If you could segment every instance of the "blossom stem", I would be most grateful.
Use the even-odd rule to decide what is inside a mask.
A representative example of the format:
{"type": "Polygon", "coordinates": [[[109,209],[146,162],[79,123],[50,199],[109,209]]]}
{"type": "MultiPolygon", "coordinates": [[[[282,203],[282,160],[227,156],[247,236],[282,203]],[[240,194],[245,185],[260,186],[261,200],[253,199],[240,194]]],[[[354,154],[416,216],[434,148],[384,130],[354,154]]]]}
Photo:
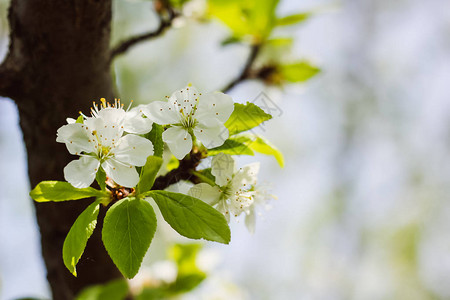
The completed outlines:
{"type": "Polygon", "coordinates": [[[214,186],[217,184],[214,181],[205,176],[199,172],[197,171],[191,170],[190,173],[200,179],[204,182],[210,184],[210,185],[214,186]]]}

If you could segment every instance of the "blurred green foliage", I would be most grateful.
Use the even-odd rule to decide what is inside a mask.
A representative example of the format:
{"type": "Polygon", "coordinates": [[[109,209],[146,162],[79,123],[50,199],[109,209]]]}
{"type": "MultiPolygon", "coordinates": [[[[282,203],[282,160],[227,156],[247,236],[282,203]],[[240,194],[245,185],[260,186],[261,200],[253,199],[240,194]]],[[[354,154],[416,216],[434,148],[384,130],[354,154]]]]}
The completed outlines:
{"type": "Polygon", "coordinates": [[[206,279],[207,275],[197,267],[196,261],[198,254],[202,247],[200,244],[175,244],[169,251],[169,258],[176,263],[177,269],[177,275],[175,280],[171,283],[163,283],[158,286],[150,287],[144,287],[143,291],[135,298],[138,300],[146,300],[169,299],[172,297],[191,291],[197,287],[206,279]]]}

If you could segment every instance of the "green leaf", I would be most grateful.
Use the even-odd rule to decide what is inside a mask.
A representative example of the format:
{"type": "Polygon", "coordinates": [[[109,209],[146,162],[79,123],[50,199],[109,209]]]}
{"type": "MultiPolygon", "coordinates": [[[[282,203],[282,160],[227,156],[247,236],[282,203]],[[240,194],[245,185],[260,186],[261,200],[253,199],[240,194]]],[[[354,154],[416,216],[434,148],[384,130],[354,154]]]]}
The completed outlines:
{"type": "Polygon", "coordinates": [[[170,258],[176,262],[178,271],[177,277],[175,282],[171,284],[168,288],[171,292],[176,293],[184,293],[189,291],[195,288],[206,278],[206,274],[198,268],[196,262],[198,254],[202,246],[201,244],[176,244],[169,250],[170,258]]]}
{"type": "Polygon", "coordinates": [[[179,276],[176,280],[170,287],[170,291],[171,291],[175,293],[185,293],[190,291],[197,287],[206,277],[206,274],[202,273],[203,272],[200,272],[196,273],[179,276]]]}
{"type": "Polygon", "coordinates": [[[149,191],[148,196],[153,198],[157,204],[166,222],[170,224],[172,228],[182,235],[192,239],[202,239],[228,244],[231,237],[230,229],[224,216],[212,207],[199,199],[183,194],[164,191],[149,191]]]}
{"type": "Polygon", "coordinates": [[[128,294],[128,285],[126,281],[122,279],[118,279],[110,282],[104,285],[94,285],[84,289],[76,296],[75,300],[124,300],[128,294]]]}
{"type": "Polygon", "coordinates": [[[76,265],[81,257],[83,253],[86,246],[88,240],[92,234],[96,226],[97,222],[97,218],[99,211],[99,202],[97,201],[87,207],[78,217],[71,228],[64,242],[63,247],[63,260],[66,267],[74,276],[77,276],[76,265]]]}
{"type": "MultiPolygon", "coordinates": [[[[254,7],[251,11],[250,16],[250,21],[251,25],[254,29],[254,33],[264,39],[269,35],[276,23],[276,18],[275,11],[278,4],[279,0],[254,0],[254,7]]],[[[240,2],[246,2],[245,0],[240,2]]]]}
{"type": "Polygon", "coordinates": [[[148,287],[144,287],[144,288],[141,293],[136,296],[134,300],[162,300],[166,299],[170,296],[170,292],[167,291],[167,287],[163,286],[161,287],[153,287],[155,288],[148,287]]]}
{"type": "Polygon", "coordinates": [[[142,260],[150,245],[156,229],[156,216],[150,204],[146,201],[133,198],[124,198],[116,203],[108,210],[104,220],[104,224],[102,233],[102,237],[105,247],[113,261],[121,272],[127,278],[133,278],[137,273],[140,267],[142,260]]]}
{"type": "Polygon", "coordinates": [[[140,175],[140,180],[137,186],[136,190],[136,194],[139,194],[150,190],[154,183],[157,174],[162,164],[163,160],[161,157],[153,156],[149,156],[145,165],[142,167],[140,175]]]}
{"type": "Polygon", "coordinates": [[[279,66],[279,71],[283,79],[287,81],[295,83],[299,82],[303,82],[309,79],[319,73],[320,69],[316,67],[305,61],[301,61],[296,63],[284,65],[279,66]]]}
{"type": "Polygon", "coordinates": [[[208,0],[208,11],[209,15],[218,19],[224,23],[233,33],[233,37],[238,38],[238,39],[248,35],[253,36],[254,40],[259,42],[266,38],[269,35],[275,24],[275,10],[279,0],[248,0],[244,1],[238,0],[208,0]]]}
{"type": "Polygon", "coordinates": [[[99,185],[102,191],[106,189],[106,174],[103,168],[100,166],[98,171],[96,175],[96,180],[99,185]]]}
{"type": "Polygon", "coordinates": [[[233,139],[227,139],[222,146],[216,147],[217,148],[208,149],[208,154],[209,156],[213,156],[218,154],[221,153],[233,155],[254,155],[254,152],[248,147],[244,144],[233,139]]]}
{"type": "Polygon", "coordinates": [[[233,135],[238,133],[244,131],[251,129],[272,118],[272,116],[266,112],[256,105],[252,103],[247,102],[247,104],[234,103],[234,110],[230,117],[225,124],[229,131],[230,135],[233,135]]]}
{"type": "Polygon", "coordinates": [[[189,244],[176,244],[172,246],[169,250],[169,258],[176,262],[179,275],[190,274],[194,271],[196,272],[201,270],[197,266],[196,262],[198,254],[202,247],[202,245],[198,243],[193,243],[189,244]]]}
{"type": "Polygon", "coordinates": [[[292,38],[288,38],[281,37],[277,38],[272,38],[267,40],[266,42],[266,46],[268,45],[272,47],[291,47],[293,44],[294,40],[292,38]]]}
{"type": "Polygon", "coordinates": [[[182,8],[182,7],[185,3],[189,1],[190,0],[169,0],[171,6],[174,7],[178,8],[182,8]]]}
{"type": "Polygon", "coordinates": [[[174,156],[172,155],[170,158],[170,159],[166,166],[166,170],[169,172],[174,169],[178,168],[180,163],[178,159],[174,156]]]}
{"type": "Polygon", "coordinates": [[[155,123],[153,123],[151,131],[145,135],[146,138],[150,140],[153,144],[154,149],[154,153],[153,155],[158,157],[162,157],[164,148],[164,143],[162,139],[162,134],[164,130],[162,126],[155,123]]]}
{"type": "Polygon", "coordinates": [[[232,139],[244,144],[252,150],[259,153],[274,156],[278,163],[283,169],[284,165],[284,158],[280,150],[278,149],[266,139],[260,136],[252,134],[243,134],[232,137],[232,139]]]}
{"type": "Polygon", "coordinates": [[[80,123],[83,124],[84,123],[84,119],[82,115],[81,115],[76,119],[76,123],[80,123]]]}
{"type": "Polygon", "coordinates": [[[70,183],[66,182],[58,181],[42,181],[30,192],[30,196],[37,202],[60,201],[75,200],[92,197],[102,197],[109,196],[107,192],[100,191],[90,187],[80,189],[73,187],[70,183]]]}
{"type": "Polygon", "coordinates": [[[215,177],[211,172],[211,168],[206,168],[208,169],[205,169],[197,171],[193,171],[192,174],[196,176],[203,182],[209,183],[211,185],[215,185],[215,177]]]}
{"type": "Polygon", "coordinates": [[[256,139],[248,144],[249,148],[259,153],[265,154],[274,156],[278,163],[282,169],[284,166],[284,158],[280,150],[279,150],[273,145],[270,142],[263,138],[258,136],[256,139]]]}
{"type": "Polygon", "coordinates": [[[299,14],[294,14],[279,18],[276,21],[276,26],[288,26],[298,24],[308,20],[311,15],[311,13],[297,13],[299,14]]]}
{"type": "Polygon", "coordinates": [[[224,46],[238,43],[242,42],[240,41],[242,40],[236,37],[232,36],[227,38],[223,40],[222,39],[221,45],[224,46]]]}

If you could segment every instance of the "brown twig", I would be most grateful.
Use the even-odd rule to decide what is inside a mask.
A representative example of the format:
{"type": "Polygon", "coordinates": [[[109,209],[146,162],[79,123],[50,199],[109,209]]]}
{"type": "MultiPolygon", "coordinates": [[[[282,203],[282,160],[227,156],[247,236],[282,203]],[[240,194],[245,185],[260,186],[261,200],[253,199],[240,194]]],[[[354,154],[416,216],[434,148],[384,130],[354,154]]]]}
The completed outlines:
{"type": "Polygon", "coordinates": [[[261,48],[261,44],[255,44],[251,46],[251,48],[250,53],[245,66],[244,67],[240,75],[226,86],[222,91],[225,93],[232,89],[234,87],[241,82],[249,78],[250,73],[254,63],[258,55],[261,48]]]}
{"type": "Polygon", "coordinates": [[[167,11],[168,15],[167,19],[164,18],[161,11],[158,12],[159,20],[160,22],[158,28],[154,31],[153,31],[132,37],[122,42],[111,50],[109,61],[111,63],[115,57],[124,53],[134,46],[141,42],[160,36],[169,28],[172,26],[173,21],[178,15],[166,1],[161,1],[165,11],[167,11]]]}
{"type": "Polygon", "coordinates": [[[200,151],[195,147],[188,156],[180,161],[180,164],[178,168],[172,170],[168,173],[166,175],[157,177],[151,190],[163,190],[169,186],[182,180],[190,181],[193,183],[200,183],[199,179],[194,175],[190,172],[194,171],[199,164],[201,160],[205,157],[205,153],[200,151]]]}

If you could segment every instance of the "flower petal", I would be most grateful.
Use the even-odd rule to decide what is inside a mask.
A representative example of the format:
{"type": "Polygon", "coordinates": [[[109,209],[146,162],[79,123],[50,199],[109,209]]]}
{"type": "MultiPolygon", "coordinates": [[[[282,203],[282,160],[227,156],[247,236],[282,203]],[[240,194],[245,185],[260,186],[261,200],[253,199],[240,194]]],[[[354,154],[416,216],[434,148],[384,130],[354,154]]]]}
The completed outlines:
{"type": "Polygon", "coordinates": [[[177,159],[182,159],[191,151],[192,147],[192,138],[190,134],[184,129],[175,125],[174,127],[169,128],[163,132],[162,137],[164,142],[166,142],[169,148],[173,154],[177,159]]]}
{"type": "Polygon", "coordinates": [[[88,153],[94,151],[94,142],[90,132],[87,126],[80,123],[73,123],[71,124],[64,125],[57,130],[57,137],[56,141],[61,143],[65,143],[68,150],[71,154],[78,154],[83,151],[88,153]]]}
{"type": "Polygon", "coordinates": [[[188,195],[202,200],[210,205],[215,205],[219,201],[222,194],[219,187],[215,186],[212,186],[206,183],[201,183],[194,186],[189,190],[188,195]]]}
{"type": "Polygon", "coordinates": [[[252,208],[249,213],[245,216],[245,224],[248,230],[252,235],[255,231],[256,215],[254,209],[252,208]]]}
{"type": "Polygon", "coordinates": [[[215,176],[216,180],[216,184],[220,186],[224,186],[228,184],[228,183],[232,178],[234,172],[235,166],[235,162],[231,155],[221,153],[215,156],[214,156],[211,162],[211,173],[215,176]]]}
{"type": "Polygon", "coordinates": [[[99,143],[99,146],[108,147],[112,147],[117,144],[119,140],[122,136],[124,132],[123,127],[120,123],[108,122],[104,119],[100,117],[97,118],[93,117],[85,120],[85,125],[91,132],[95,132],[95,141],[99,143]]]}
{"type": "Polygon", "coordinates": [[[139,176],[136,170],[133,166],[122,163],[115,159],[111,158],[102,163],[102,166],[106,173],[108,177],[112,177],[113,181],[122,186],[132,188],[136,186],[139,181],[139,176]]]}
{"type": "Polygon", "coordinates": [[[230,212],[227,204],[225,200],[223,200],[219,202],[216,208],[216,209],[224,215],[228,223],[230,222],[230,212]]]}
{"type": "Polygon", "coordinates": [[[152,128],[153,121],[149,117],[144,116],[143,111],[144,105],[140,105],[132,109],[127,112],[125,118],[123,125],[125,131],[129,133],[140,134],[144,134],[149,132],[152,128]]]}
{"type": "Polygon", "coordinates": [[[169,185],[165,190],[166,191],[174,192],[175,193],[188,194],[189,190],[193,187],[193,184],[189,181],[182,180],[174,184],[169,185]]]}
{"type": "Polygon", "coordinates": [[[192,109],[197,106],[198,101],[199,97],[199,93],[195,87],[191,86],[186,87],[173,93],[169,99],[167,104],[171,105],[174,110],[179,111],[182,109],[185,115],[191,113],[192,109]]]}
{"type": "Polygon", "coordinates": [[[199,123],[194,129],[194,134],[202,143],[208,149],[217,147],[223,145],[226,140],[227,140],[229,136],[229,132],[227,128],[217,120],[213,122],[208,122],[208,125],[213,125],[210,123],[214,123],[215,127],[205,125],[205,121],[199,123]]]}
{"type": "Polygon", "coordinates": [[[98,113],[98,117],[103,119],[105,123],[113,123],[118,125],[122,123],[125,119],[126,113],[124,109],[120,108],[106,107],[107,108],[102,108],[98,113]]]}
{"type": "Polygon", "coordinates": [[[142,137],[132,134],[128,134],[121,138],[120,137],[118,144],[114,150],[114,156],[117,160],[130,165],[137,166],[142,166],[146,163],[148,156],[153,155],[153,145],[151,141],[142,137]]]}
{"type": "Polygon", "coordinates": [[[200,96],[198,107],[196,114],[196,118],[201,119],[207,117],[215,117],[223,123],[225,123],[229,118],[234,109],[234,103],[231,97],[223,93],[219,92],[210,93],[200,96]]]}
{"type": "Polygon", "coordinates": [[[259,162],[255,162],[247,165],[239,169],[237,173],[235,175],[233,179],[233,186],[234,184],[238,188],[242,186],[246,186],[255,185],[257,181],[257,176],[260,168],[260,164],[259,162]]]}
{"type": "Polygon", "coordinates": [[[181,117],[179,112],[166,102],[160,101],[155,101],[147,105],[145,105],[141,108],[143,113],[154,122],[161,125],[172,124],[178,123],[181,117]]]}
{"type": "Polygon", "coordinates": [[[96,158],[92,157],[81,157],[80,159],[74,160],[68,164],[64,169],[64,174],[65,180],[77,188],[84,188],[90,186],[94,180],[99,167],[100,163],[96,158]]]}

